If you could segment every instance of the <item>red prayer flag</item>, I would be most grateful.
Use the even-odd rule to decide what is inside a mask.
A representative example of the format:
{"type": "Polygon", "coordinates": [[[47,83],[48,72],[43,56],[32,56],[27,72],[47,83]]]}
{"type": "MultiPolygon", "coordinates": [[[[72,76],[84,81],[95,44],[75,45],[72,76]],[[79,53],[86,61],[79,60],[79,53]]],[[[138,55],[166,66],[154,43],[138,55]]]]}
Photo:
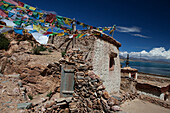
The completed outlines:
{"type": "Polygon", "coordinates": [[[24,3],[19,1],[18,2],[18,6],[24,7],[24,3]]]}
{"type": "Polygon", "coordinates": [[[0,9],[0,15],[4,17],[8,17],[8,16],[4,11],[0,9]]]}
{"type": "Polygon", "coordinates": [[[51,23],[56,19],[56,15],[54,14],[49,14],[46,16],[46,20],[44,21],[51,23]]]}
{"type": "Polygon", "coordinates": [[[44,35],[52,34],[54,32],[50,32],[46,31],[48,32],[44,33],[44,35]]]}
{"type": "Polygon", "coordinates": [[[0,28],[3,28],[5,26],[1,25],[0,24],[0,28]]]}
{"type": "Polygon", "coordinates": [[[12,4],[17,5],[18,5],[18,3],[12,0],[3,0],[5,1],[12,4]]]}

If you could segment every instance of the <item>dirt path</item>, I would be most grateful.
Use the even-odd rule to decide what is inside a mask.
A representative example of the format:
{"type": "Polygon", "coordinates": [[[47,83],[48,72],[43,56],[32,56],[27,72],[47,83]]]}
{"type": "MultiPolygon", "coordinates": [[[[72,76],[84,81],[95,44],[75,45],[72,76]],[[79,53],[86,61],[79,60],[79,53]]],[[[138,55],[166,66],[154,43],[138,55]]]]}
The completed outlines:
{"type": "Polygon", "coordinates": [[[132,101],[128,101],[121,105],[122,110],[126,112],[127,113],[170,113],[170,109],[165,108],[158,105],[153,104],[146,101],[138,100],[140,99],[136,99],[132,101]]]}

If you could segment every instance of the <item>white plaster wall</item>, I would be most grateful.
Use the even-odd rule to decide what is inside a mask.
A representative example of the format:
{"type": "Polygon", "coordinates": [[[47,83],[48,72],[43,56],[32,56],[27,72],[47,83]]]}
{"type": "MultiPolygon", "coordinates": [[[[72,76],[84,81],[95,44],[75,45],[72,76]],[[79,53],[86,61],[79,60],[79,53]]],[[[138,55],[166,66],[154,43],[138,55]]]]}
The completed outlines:
{"type": "Polygon", "coordinates": [[[115,45],[114,47],[114,45],[100,39],[96,39],[95,44],[94,42],[93,63],[93,70],[95,73],[96,74],[100,76],[103,81],[104,79],[104,86],[105,86],[107,91],[111,94],[117,92],[119,92],[120,88],[120,66],[119,51],[115,45]],[[110,57],[109,58],[111,51],[115,53],[117,53],[117,57],[113,59],[115,60],[114,71],[109,71],[109,67],[110,57]]]}

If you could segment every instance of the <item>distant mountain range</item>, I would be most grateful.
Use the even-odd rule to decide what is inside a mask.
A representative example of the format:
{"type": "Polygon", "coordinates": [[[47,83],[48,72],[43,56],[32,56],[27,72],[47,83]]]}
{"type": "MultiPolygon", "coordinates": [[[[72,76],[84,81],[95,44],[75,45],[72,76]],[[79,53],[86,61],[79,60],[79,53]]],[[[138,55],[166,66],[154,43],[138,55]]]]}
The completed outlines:
{"type": "MultiPolygon", "coordinates": [[[[138,58],[130,57],[129,59],[130,61],[134,61],[147,62],[151,62],[162,63],[166,63],[170,64],[170,62],[157,60],[151,60],[142,58],[138,58]]],[[[126,61],[126,58],[125,57],[120,55],[121,62],[122,61],[126,61]]]]}

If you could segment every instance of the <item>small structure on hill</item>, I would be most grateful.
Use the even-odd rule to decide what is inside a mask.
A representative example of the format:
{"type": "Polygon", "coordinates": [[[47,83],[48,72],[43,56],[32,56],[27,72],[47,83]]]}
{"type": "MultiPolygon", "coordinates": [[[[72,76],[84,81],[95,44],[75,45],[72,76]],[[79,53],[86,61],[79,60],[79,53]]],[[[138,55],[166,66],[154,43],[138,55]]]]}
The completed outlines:
{"type": "Polygon", "coordinates": [[[138,72],[138,70],[133,68],[129,67],[129,54],[127,54],[126,67],[122,68],[121,67],[122,76],[125,76],[123,77],[128,76],[130,78],[135,78],[133,79],[137,80],[138,72]]]}
{"type": "Polygon", "coordinates": [[[123,76],[128,76],[130,78],[135,78],[133,79],[137,80],[138,74],[138,70],[130,67],[125,67],[121,69],[122,75],[123,76]]]}
{"type": "MultiPolygon", "coordinates": [[[[65,52],[73,47],[82,51],[83,51],[83,60],[91,62],[91,64],[90,64],[93,68],[93,72],[94,70],[95,74],[99,75],[104,82],[105,87],[106,85],[106,89],[110,94],[112,93],[119,92],[120,88],[120,66],[119,51],[119,47],[122,45],[113,38],[97,30],[94,29],[88,30],[78,31],[78,34],[91,34],[81,38],[76,38],[75,43],[71,43],[73,42],[72,40],[74,39],[70,39],[69,36],[63,36],[59,37],[59,36],[54,38],[54,43],[57,49],[61,51],[62,53],[65,52]]],[[[48,41],[51,42],[51,40],[48,41]]]]}

